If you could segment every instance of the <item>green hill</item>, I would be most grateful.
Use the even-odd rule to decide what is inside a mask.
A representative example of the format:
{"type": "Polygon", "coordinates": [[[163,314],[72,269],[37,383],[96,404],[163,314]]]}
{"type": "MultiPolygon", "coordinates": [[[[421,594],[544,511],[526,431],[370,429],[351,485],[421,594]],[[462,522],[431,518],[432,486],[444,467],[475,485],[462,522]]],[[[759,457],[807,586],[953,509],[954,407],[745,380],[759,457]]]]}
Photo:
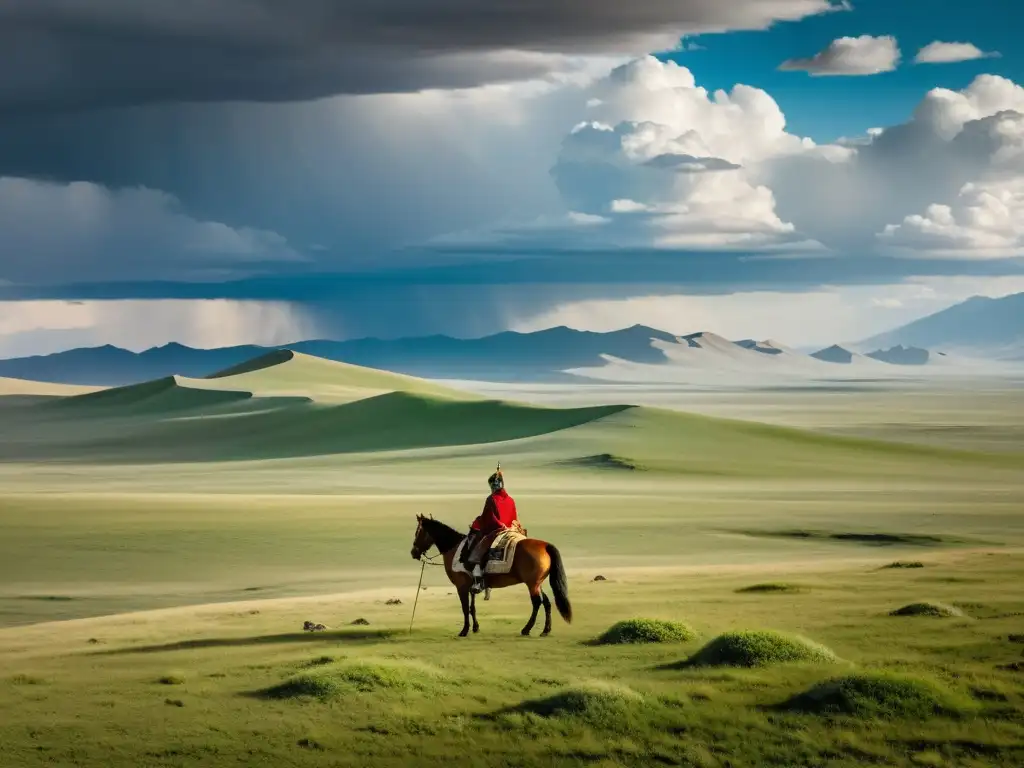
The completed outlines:
{"type": "Polygon", "coordinates": [[[53,407],[75,416],[104,418],[169,414],[184,411],[201,411],[250,400],[253,396],[251,392],[234,390],[205,390],[182,385],[177,377],[169,377],[148,382],[121,387],[112,388],[70,397],[52,403],[53,407]]]}
{"type": "Polygon", "coordinates": [[[286,350],[277,350],[224,370],[203,379],[177,379],[184,385],[195,389],[247,391],[256,396],[304,396],[320,402],[345,403],[392,392],[403,392],[456,400],[476,399],[472,395],[454,390],[424,379],[328,360],[286,350]]]}

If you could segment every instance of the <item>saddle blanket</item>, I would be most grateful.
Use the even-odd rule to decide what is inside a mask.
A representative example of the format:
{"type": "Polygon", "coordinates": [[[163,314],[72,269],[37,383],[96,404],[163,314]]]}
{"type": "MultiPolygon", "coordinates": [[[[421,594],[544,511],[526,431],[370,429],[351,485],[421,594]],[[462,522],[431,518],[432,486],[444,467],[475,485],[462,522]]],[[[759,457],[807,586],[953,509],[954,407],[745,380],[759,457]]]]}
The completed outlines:
{"type": "MultiPolygon", "coordinates": [[[[518,543],[527,537],[513,529],[508,529],[498,534],[491,543],[490,547],[485,555],[482,570],[485,575],[497,575],[506,574],[510,572],[518,543]]],[[[464,539],[457,547],[453,560],[453,572],[469,573],[462,561],[462,555],[466,540],[464,539]]]]}

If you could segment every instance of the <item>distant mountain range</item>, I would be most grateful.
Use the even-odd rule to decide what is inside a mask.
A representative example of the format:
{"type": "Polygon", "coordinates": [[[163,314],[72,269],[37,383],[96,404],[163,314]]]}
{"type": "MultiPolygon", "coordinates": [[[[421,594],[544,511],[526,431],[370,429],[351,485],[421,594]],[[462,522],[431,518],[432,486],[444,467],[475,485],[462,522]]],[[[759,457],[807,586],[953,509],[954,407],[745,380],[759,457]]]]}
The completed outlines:
{"type": "Polygon", "coordinates": [[[744,340],[732,342],[710,334],[677,335],[641,325],[606,333],[580,331],[561,326],[531,333],[505,332],[478,339],[461,339],[440,335],[394,339],[366,338],[346,341],[308,340],[275,347],[248,345],[201,350],[173,343],[136,353],[113,346],[75,349],[49,355],[0,360],[0,377],[97,386],[113,386],[138,383],[173,375],[203,377],[282,348],[326,359],[426,378],[471,379],[512,382],[578,380],[566,372],[592,371],[613,361],[645,366],[669,363],[684,349],[715,348],[715,356],[684,357],[687,366],[700,366],[713,361],[718,368],[729,358],[731,368],[753,366],[761,355],[734,355],[733,350],[757,353],[791,363],[802,359],[845,366],[879,362],[906,368],[949,362],[950,353],[955,358],[991,358],[1024,362],[1024,293],[997,299],[978,297],[892,331],[846,346],[835,345],[806,356],[773,341],[744,340]]]}
{"type": "Polygon", "coordinates": [[[960,356],[993,358],[1007,360],[1024,360],[1024,292],[996,299],[979,296],[891,331],[864,340],[853,346],[861,350],[872,350],[897,346],[914,347],[956,354],[960,356]]]}
{"type": "Polygon", "coordinates": [[[138,353],[112,346],[75,349],[49,355],[0,360],[0,376],[51,382],[109,386],[139,383],[172,375],[182,375],[199,379],[276,349],[287,349],[321,358],[429,378],[473,378],[509,381],[565,379],[560,370],[600,365],[604,354],[636,362],[655,363],[666,360],[663,353],[651,346],[651,340],[674,341],[676,336],[663,331],[639,325],[605,334],[558,327],[531,333],[505,332],[478,339],[460,339],[440,335],[389,340],[368,338],[346,341],[310,340],[274,347],[248,345],[199,350],[175,342],[138,353]]]}

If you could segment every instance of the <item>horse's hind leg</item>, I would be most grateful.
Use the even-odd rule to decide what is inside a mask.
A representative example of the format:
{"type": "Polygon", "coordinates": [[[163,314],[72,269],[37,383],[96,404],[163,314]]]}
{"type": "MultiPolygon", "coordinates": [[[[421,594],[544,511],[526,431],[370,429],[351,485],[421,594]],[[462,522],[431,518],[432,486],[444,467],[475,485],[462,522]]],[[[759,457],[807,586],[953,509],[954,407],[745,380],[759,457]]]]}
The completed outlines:
{"type": "Polygon", "coordinates": [[[552,608],[550,600],[547,594],[541,588],[541,598],[545,613],[545,622],[543,630],[541,634],[542,637],[550,634],[552,627],[552,608]]]}
{"type": "Polygon", "coordinates": [[[529,636],[532,630],[535,625],[538,613],[543,601],[542,600],[540,586],[536,585],[530,589],[530,594],[532,605],[532,612],[529,620],[520,633],[524,636],[529,636]]]}
{"type": "Polygon", "coordinates": [[[465,637],[469,634],[470,618],[470,594],[467,588],[463,587],[459,587],[458,592],[464,615],[464,625],[458,637],[465,637]]]}
{"type": "Polygon", "coordinates": [[[475,634],[479,632],[479,625],[477,621],[476,608],[475,603],[476,597],[476,593],[470,593],[470,613],[472,620],[472,630],[475,634]]]}

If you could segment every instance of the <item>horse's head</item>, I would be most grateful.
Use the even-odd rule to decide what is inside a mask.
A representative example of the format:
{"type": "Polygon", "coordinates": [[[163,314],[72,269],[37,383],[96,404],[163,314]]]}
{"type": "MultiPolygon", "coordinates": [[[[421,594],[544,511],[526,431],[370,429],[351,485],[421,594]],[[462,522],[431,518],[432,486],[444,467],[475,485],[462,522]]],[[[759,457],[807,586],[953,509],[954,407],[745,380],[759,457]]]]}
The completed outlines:
{"type": "Polygon", "coordinates": [[[417,526],[411,551],[412,558],[417,560],[421,558],[434,544],[432,537],[423,523],[425,519],[423,515],[417,515],[417,526]]]}

